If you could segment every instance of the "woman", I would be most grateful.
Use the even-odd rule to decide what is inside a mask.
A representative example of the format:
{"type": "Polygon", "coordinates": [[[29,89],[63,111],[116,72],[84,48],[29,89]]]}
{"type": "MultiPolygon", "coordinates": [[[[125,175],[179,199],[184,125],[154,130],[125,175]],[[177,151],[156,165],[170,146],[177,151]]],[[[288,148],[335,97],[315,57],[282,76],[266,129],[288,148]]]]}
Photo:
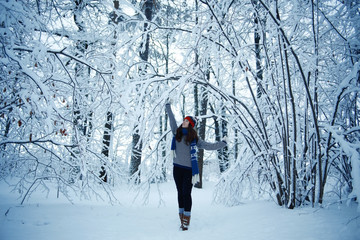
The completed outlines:
{"type": "Polygon", "coordinates": [[[189,116],[185,117],[182,124],[178,127],[169,103],[166,104],[166,109],[169,119],[172,132],[174,136],[172,142],[171,149],[173,153],[173,174],[176,185],[178,197],[179,215],[181,223],[181,228],[183,231],[188,230],[190,222],[192,202],[191,193],[193,185],[199,181],[199,173],[197,161],[197,148],[208,150],[216,150],[225,147],[227,143],[225,137],[222,142],[210,143],[200,140],[194,128],[196,124],[196,118],[189,116]]]}

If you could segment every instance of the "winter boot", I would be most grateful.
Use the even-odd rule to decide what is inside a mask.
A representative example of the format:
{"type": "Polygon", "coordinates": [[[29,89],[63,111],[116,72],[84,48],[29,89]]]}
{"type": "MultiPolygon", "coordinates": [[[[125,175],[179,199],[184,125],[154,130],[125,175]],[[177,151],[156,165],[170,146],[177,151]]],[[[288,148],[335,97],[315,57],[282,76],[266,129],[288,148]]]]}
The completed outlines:
{"type": "Polygon", "coordinates": [[[183,213],[179,213],[179,216],[181,224],[180,228],[183,229],[183,222],[184,214],[183,213]]]}
{"type": "Polygon", "coordinates": [[[182,230],[184,231],[188,230],[190,223],[190,216],[185,216],[184,214],[183,219],[183,225],[182,230]]]}

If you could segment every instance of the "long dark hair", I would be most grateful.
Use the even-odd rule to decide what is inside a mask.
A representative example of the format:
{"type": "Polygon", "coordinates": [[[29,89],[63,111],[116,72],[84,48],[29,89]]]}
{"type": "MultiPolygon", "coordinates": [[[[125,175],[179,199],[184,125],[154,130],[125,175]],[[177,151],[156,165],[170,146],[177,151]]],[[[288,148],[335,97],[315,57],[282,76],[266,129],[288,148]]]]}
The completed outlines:
{"type": "MultiPolygon", "coordinates": [[[[185,142],[188,146],[195,138],[197,143],[198,139],[198,136],[196,131],[189,123],[188,132],[188,133],[185,139],[185,142]]],[[[175,137],[175,139],[179,142],[181,142],[183,136],[183,132],[182,129],[183,129],[182,125],[180,125],[177,130],[175,137]]]]}

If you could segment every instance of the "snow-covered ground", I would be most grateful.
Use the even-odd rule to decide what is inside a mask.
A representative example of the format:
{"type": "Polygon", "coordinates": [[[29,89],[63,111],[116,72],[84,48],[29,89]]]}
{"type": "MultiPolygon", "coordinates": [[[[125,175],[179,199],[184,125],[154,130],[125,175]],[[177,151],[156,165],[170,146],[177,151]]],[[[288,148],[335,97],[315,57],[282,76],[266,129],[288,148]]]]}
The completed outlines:
{"type": "Polygon", "coordinates": [[[173,239],[220,240],[235,239],[252,240],[250,239],[263,240],[350,240],[360,239],[360,214],[355,206],[332,204],[324,208],[315,208],[307,207],[290,210],[279,207],[273,201],[249,201],[235,207],[226,207],[212,203],[213,184],[206,182],[203,189],[193,189],[193,209],[190,229],[186,232],[179,231],[179,221],[177,212],[176,193],[174,183],[170,182],[160,185],[163,202],[159,207],[158,191],[154,189],[150,194],[149,203],[145,206],[133,200],[133,194],[125,190],[117,192],[121,204],[111,205],[103,202],[91,201],[78,201],[74,204],[70,204],[65,198],[55,198],[50,195],[47,199],[34,196],[22,206],[17,203],[21,202],[1,183],[0,190],[0,240],[73,240],[90,240],[94,239],[109,240],[115,239],[120,240],[141,239],[152,240],[173,239]]]}

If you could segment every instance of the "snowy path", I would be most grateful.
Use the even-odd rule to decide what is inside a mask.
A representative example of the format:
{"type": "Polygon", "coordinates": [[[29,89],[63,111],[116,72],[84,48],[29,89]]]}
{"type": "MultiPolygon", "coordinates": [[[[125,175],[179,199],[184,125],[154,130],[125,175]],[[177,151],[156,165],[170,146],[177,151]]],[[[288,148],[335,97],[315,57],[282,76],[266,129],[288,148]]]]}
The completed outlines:
{"type": "MultiPolygon", "coordinates": [[[[28,203],[21,207],[9,204],[10,197],[2,191],[0,195],[0,211],[1,215],[0,240],[58,240],[87,240],[96,239],[107,240],[118,239],[126,240],[130,239],[143,240],[197,239],[218,240],[226,239],[287,240],[291,239],[300,240],[353,240],[360,239],[360,219],[358,218],[348,223],[349,220],[360,215],[354,207],[334,206],[324,209],[305,208],[293,210],[289,210],[278,207],[273,202],[255,201],[231,208],[212,204],[212,188],[199,190],[193,189],[193,207],[191,223],[191,229],[187,232],[178,231],[179,223],[177,212],[175,190],[171,182],[162,186],[163,198],[166,204],[159,207],[157,196],[150,198],[150,203],[146,207],[136,203],[132,204],[125,202],[119,206],[109,206],[103,203],[79,203],[72,205],[63,200],[53,199],[45,201],[39,199],[40,204],[28,203]],[[11,205],[9,212],[5,214],[11,205]]],[[[129,200],[129,195],[122,200],[129,200]]]]}

